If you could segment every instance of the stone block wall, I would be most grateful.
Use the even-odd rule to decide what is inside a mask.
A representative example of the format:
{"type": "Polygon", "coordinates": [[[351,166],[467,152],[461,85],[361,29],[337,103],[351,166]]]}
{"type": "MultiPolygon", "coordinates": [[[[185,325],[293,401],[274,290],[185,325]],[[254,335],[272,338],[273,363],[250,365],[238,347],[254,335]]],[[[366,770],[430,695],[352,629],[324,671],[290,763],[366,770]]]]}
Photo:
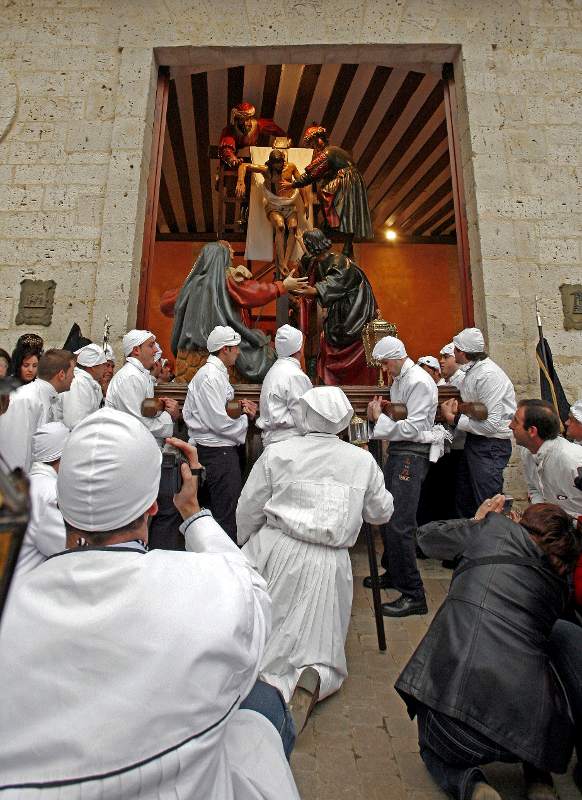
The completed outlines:
{"type": "Polygon", "coordinates": [[[454,58],[477,323],[486,331],[492,355],[509,371],[520,394],[536,393],[534,296],[538,294],[547,337],[570,397],[582,396],[582,333],[563,330],[559,284],[582,282],[582,203],[580,191],[582,120],[579,77],[582,70],[582,7],[577,0],[491,0],[487,4],[469,0],[311,0],[293,1],[275,10],[267,0],[246,0],[235,5],[219,0],[3,0],[0,18],[0,284],[3,296],[0,317],[0,346],[10,347],[25,327],[14,324],[20,281],[26,277],[57,280],[55,311],[51,328],[39,330],[49,345],[61,345],[73,320],[95,339],[100,337],[105,313],[111,316],[115,343],[135,320],[157,65],[250,63],[371,61],[436,69],[443,60],[454,58]]]}

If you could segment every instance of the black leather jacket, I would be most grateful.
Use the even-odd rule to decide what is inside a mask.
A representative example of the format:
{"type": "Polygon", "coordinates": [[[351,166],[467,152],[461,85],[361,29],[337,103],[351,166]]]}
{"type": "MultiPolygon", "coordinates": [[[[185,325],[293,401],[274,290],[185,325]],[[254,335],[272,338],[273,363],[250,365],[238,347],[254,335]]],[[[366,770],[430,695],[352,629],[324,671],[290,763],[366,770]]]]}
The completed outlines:
{"type": "Polygon", "coordinates": [[[567,584],[552,571],[546,558],[524,528],[499,514],[490,514],[482,522],[459,520],[430,523],[420,528],[418,543],[428,557],[451,558],[461,554],[463,558],[453,578],[448,595],[426,634],[396,683],[396,688],[406,701],[411,718],[420,703],[464,722],[525,761],[553,772],[565,772],[572,752],[573,731],[564,694],[555,676],[546,653],[546,644],[553,625],[563,610],[567,597],[567,584]],[[492,557],[526,559],[525,564],[507,563],[471,564],[471,568],[463,569],[467,561],[492,557]]]}

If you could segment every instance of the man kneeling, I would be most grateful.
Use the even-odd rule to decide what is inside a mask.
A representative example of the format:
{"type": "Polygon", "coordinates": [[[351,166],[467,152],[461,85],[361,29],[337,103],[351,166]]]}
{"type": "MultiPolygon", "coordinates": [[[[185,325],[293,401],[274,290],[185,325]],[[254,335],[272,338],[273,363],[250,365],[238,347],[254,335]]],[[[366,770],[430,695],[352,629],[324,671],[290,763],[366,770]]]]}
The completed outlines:
{"type": "Polygon", "coordinates": [[[348,550],[356,541],[363,520],[376,525],[387,523],[393,511],[392,495],[385,489],[382,472],[370,454],[338,439],[337,434],[346,428],[354,411],[340,387],[319,387],[307,391],[300,399],[304,415],[303,425],[306,435],[270,444],[255,464],[239,500],[237,511],[238,542],[244,545],[243,551],[266,579],[273,606],[273,630],[261,663],[261,677],[280,690],[287,701],[293,696],[291,705],[298,732],[302,729],[315,702],[338,690],[347,675],[344,647],[350,618],[353,586],[351,566],[348,550]]]}
{"type": "Polygon", "coordinates": [[[146,551],[148,517],[156,514],[161,454],[154,438],[138,419],[108,407],[87,417],[73,430],[62,455],[58,479],[59,506],[66,522],[68,551],[53,556],[24,576],[17,586],[1,624],[0,669],[5,700],[0,706],[0,790],[13,789],[18,797],[76,798],[80,797],[151,798],[169,795],[217,800],[273,800],[298,798],[279,734],[291,726],[283,701],[271,687],[255,682],[270,627],[270,603],[264,582],[208,512],[200,510],[197,499],[197,455],[194,447],[170,438],[190,462],[181,466],[183,486],[174,501],[184,521],[181,527],[189,552],[146,551]]]}

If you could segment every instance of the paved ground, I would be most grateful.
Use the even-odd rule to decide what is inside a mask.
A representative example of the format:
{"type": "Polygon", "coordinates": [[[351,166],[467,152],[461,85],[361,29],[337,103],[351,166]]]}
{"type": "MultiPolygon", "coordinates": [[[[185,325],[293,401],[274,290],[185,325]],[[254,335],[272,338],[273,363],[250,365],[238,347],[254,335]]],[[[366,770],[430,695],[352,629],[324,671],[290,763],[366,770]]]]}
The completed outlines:
{"type": "MultiPolygon", "coordinates": [[[[370,593],[362,587],[361,578],[368,574],[367,553],[360,541],[352,553],[354,577],[354,600],[347,649],[349,677],[340,691],[317,706],[305,731],[299,739],[292,758],[292,766],[302,800],[435,800],[446,797],[433,783],[419,756],[415,724],[409,720],[403,703],[393,688],[394,681],[425,632],[436,610],[446,595],[451,573],[435,561],[420,562],[428,599],[430,614],[423,617],[410,617],[400,621],[384,619],[388,649],[382,654],[378,649],[370,593]]],[[[496,765],[486,769],[489,779],[506,800],[524,800],[520,768],[515,765],[496,765]]],[[[555,779],[562,800],[579,800],[580,795],[568,774],[555,779]]],[[[384,593],[387,599],[395,599],[396,593],[384,593]]]]}

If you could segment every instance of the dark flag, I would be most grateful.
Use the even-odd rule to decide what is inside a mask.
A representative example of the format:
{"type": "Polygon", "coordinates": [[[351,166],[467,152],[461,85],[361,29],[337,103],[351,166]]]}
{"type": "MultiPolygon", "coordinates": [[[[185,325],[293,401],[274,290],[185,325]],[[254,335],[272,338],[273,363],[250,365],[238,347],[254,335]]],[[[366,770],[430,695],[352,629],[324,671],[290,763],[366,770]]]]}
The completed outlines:
{"type": "Polygon", "coordinates": [[[91,340],[83,336],[80,328],[78,324],[74,323],[63,346],[63,349],[74,352],[84,346],[91,343],[91,340]]]}
{"type": "Polygon", "coordinates": [[[542,399],[552,404],[563,424],[567,420],[569,415],[570,403],[566,397],[563,388],[554,368],[551,351],[548,342],[543,336],[538,342],[536,349],[536,357],[540,370],[540,386],[542,399]]]}

